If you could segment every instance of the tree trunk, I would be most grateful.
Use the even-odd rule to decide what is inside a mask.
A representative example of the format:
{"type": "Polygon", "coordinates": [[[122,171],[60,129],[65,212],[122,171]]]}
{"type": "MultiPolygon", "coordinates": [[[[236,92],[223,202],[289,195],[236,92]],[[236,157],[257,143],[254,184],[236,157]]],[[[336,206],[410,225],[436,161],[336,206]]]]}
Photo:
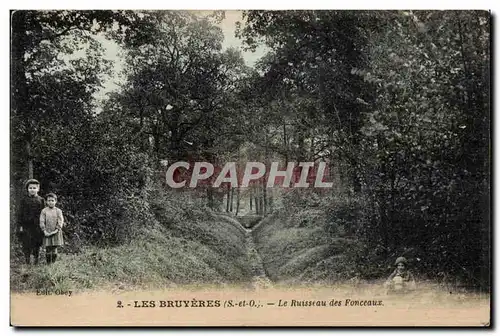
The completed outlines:
{"type": "MultiPolygon", "coordinates": [[[[357,157],[355,158],[353,157],[357,154],[353,154],[353,156],[350,161],[351,161],[351,176],[353,188],[355,194],[359,194],[361,191],[361,184],[360,177],[357,170],[358,168],[358,161],[357,157]]],[[[359,145],[359,140],[358,136],[355,136],[352,142],[355,153],[359,153],[360,143],[359,145]]]]}
{"type": "MultiPolygon", "coordinates": [[[[160,156],[160,138],[159,129],[158,125],[155,124],[153,128],[153,139],[154,143],[153,144],[154,149],[153,155],[157,158],[161,157],[160,156]]],[[[174,156],[169,155],[170,158],[174,158],[174,156]]]]}
{"type": "Polygon", "coordinates": [[[253,189],[251,186],[249,191],[250,193],[250,211],[252,211],[253,207],[253,189]]]}
{"type": "Polygon", "coordinates": [[[31,138],[30,134],[34,131],[31,123],[32,119],[31,113],[26,104],[28,101],[28,92],[25,60],[26,46],[29,45],[26,30],[26,22],[28,22],[28,17],[29,11],[16,11],[11,14],[12,31],[11,41],[11,115],[18,117],[13,119],[17,122],[10,128],[13,132],[11,139],[16,138],[20,140],[19,147],[15,148],[11,157],[11,165],[23,171],[15,172],[18,178],[33,178],[33,163],[31,155],[31,138]],[[19,133],[19,129],[25,129],[24,133],[19,133]],[[29,148],[29,151],[23,155],[21,154],[29,148]]]}
{"type": "Polygon", "coordinates": [[[236,211],[236,216],[238,216],[240,204],[240,188],[238,185],[237,190],[237,196],[236,211]]]}
{"type": "Polygon", "coordinates": [[[146,153],[150,150],[149,136],[148,134],[144,132],[144,108],[141,104],[140,111],[140,126],[139,131],[138,138],[140,145],[141,151],[145,153],[146,153]]]}
{"type": "Polygon", "coordinates": [[[28,159],[27,163],[28,179],[32,179],[34,175],[33,172],[33,159],[31,147],[31,141],[28,139],[26,142],[26,147],[27,161],[28,159]]]}
{"type": "Polygon", "coordinates": [[[211,185],[210,184],[207,188],[207,196],[208,204],[209,208],[213,210],[214,208],[214,200],[213,189],[211,185]]]}
{"type": "Polygon", "coordinates": [[[298,162],[302,162],[305,161],[305,138],[303,132],[302,134],[302,130],[299,130],[299,132],[297,136],[298,138],[297,142],[298,146],[297,160],[298,162]]]}
{"type": "Polygon", "coordinates": [[[273,205],[274,207],[273,200],[273,191],[271,188],[268,198],[269,209],[269,213],[272,213],[273,211],[273,205]]]}
{"type": "Polygon", "coordinates": [[[262,181],[262,185],[263,203],[263,214],[264,216],[267,212],[267,189],[265,184],[265,180],[262,181]]]}
{"type": "Polygon", "coordinates": [[[315,151],[314,144],[315,146],[315,140],[314,136],[311,136],[311,143],[310,148],[308,161],[314,161],[315,151]]]}
{"type": "Polygon", "coordinates": [[[176,161],[180,156],[180,142],[178,138],[178,131],[177,127],[175,127],[170,129],[171,135],[169,146],[169,152],[170,156],[174,158],[176,161]]]}
{"type": "Polygon", "coordinates": [[[259,190],[259,215],[262,215],[264,210],[264,204],[263,199],[264,201],[263,194],[263,190],[259,187],[258,186],[259,190]]]}
{"type": "Polygon", "coordinates": [[[289,160],[288,153],[288,141],[286,129],[286,122],[284,122],[283,125],[283,143],[285,150],[285,166],[287,166],[289,160]]]}
{"type": "Polygon", "coordinates": [[[259,189],[257,188],[256,187],[254,196],[255,204],[255,211],[258,216],[260,214],[260,210],[259,195],[259,189]]]}
{"type": "Polygon", "coordinates": [[[233,210],[233,206],[234,192],[234,187],[231,187],[231,191],[230,204],[230,211],[232,214],[233,210]]]}

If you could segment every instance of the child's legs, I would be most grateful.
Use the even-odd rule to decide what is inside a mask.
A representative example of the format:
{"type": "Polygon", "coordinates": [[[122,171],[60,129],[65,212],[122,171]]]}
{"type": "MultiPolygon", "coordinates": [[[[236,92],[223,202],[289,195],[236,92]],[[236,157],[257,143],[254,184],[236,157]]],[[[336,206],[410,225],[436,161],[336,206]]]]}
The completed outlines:
{"type": "Polygon", "coordinates": [[[53,246],[52,256],[53,260],[51,261],[55,262],[57,260],[58,252],[58,246],[53,246]]]}
{"type": "Polygon", "coordinates": [[[29,232],[25,232],[27,231],[23,232],[21,239],[22,249],[25,259],[25,261],[28,265],[30,262],[30,258],[32,250],[31,247],[31,238],[29,232]]]}
{"type": "Polygon", "coordinates": [[[39,258],[40,249],[43,244],[42,240],[35,234],[33,234],[31,241],[31,253],[34,255],[35,263],[37,263],[39,258]]]}
{"type": "Polygon", "coordinates": [[[53,254],[54,246],[47,246],[46,249],[46,258],[47,264],[49,264],[53,262],[53,254]]]}
{"type": "Polygon", "coordinates": [[[52,263],[56,261],[57,259],[57,250],[58,246],[47,246],[46,249],[46,253],[47,263],[52,263]]]}

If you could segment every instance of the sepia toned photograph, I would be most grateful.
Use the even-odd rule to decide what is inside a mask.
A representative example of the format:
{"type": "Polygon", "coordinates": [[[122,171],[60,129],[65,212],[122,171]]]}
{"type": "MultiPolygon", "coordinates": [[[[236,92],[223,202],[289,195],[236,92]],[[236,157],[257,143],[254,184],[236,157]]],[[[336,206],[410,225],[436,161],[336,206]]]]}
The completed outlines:
{"type": "Polygon", "coordinates": [[[10,10],[10,322],[12,327],[66,326],[75,327],[491,327],[492,257],[491,192],[491,12],[482,10],[10,10]]]}

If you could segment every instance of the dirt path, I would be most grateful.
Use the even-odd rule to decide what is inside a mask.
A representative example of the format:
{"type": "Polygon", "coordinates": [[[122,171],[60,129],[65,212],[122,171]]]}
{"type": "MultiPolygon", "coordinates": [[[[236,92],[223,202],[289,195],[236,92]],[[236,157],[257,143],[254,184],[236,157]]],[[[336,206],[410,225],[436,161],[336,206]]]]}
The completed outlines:
{"type": "Polygon", "coordinates": [[[248,259],[250,262],[250,266],[252,271],[251,288],[255,290],[265,289],[272,288],[272,283],[266,274],[260,255],[257,251],[252,233],[252,229],[245,229],[246,240],[248,259]]]}
{"type": "Polygon", "coordinates": [[[251,228],[246,228],[243,224],[242,216],[238,216],[238,218],[231,216],[226,213],[218,213],[219,216],[226,219],[239,224],[244,232],[245,236],[245,240],[247,259],[250,263],[251,275],[250,283],[249,287],[253,290],[257,290],[273,288],[272,281],[268,277],[265,271],[262,261],[261,257],[258,251],[257,251],[252,231],[259,226],[261,221],[251,228]]]}

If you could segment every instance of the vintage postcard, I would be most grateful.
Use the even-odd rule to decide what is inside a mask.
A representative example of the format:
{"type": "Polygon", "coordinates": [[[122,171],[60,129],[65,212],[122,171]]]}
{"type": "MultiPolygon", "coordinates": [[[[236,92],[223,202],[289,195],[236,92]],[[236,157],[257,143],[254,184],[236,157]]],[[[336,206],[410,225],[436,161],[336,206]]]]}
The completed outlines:
{"type": "Polygon", "coordinates": [[[275,10],[271,11],[89,10],[11,10],[10,203],[10,320],[13,327],[56,326],[317,326],[329,327],[404,326],[491,326],[491,209],[490,12],[439,10],[275,10]]]}

